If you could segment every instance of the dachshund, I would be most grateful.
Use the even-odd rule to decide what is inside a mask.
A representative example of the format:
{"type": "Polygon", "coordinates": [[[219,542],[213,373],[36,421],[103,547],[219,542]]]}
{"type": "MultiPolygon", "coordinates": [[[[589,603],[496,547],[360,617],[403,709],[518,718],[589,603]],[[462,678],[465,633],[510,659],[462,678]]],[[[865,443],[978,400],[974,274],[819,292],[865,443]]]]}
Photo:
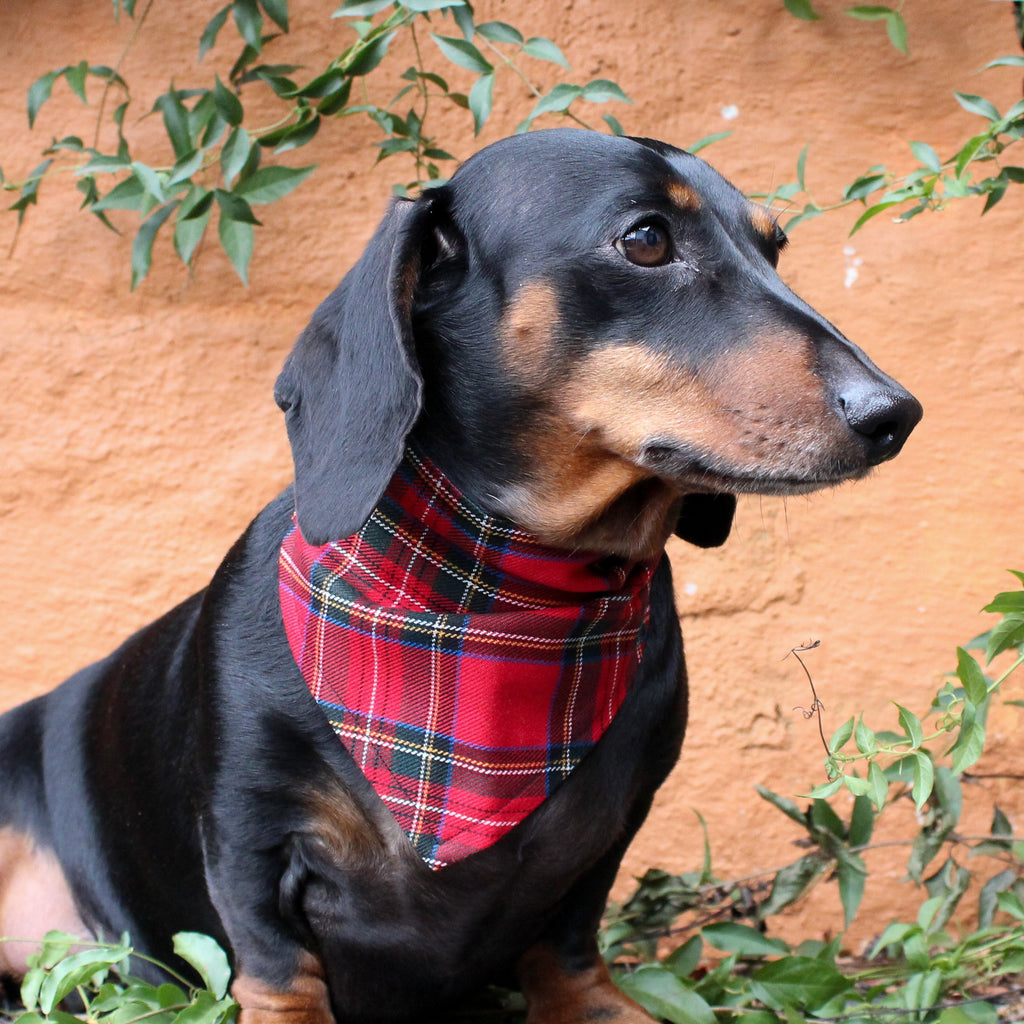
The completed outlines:
{"type": "MultiPolygon", "coordinates": [[[[638,1023],[652,1018],[616,989],[599,955],[595,933],[622,856],[679,753],[686,719],[686,672],[665,544],[672,535],[708,548],[727,539],[738,494],[795,495],[860,477],[898,453],[922,414],[918,402],[781,281],[775,269],[787,240],[770,211],[753,203],[699,158],[662,142],[559,128],[498,141],[464,163],[447,183],[393,203],[362,254],[298,339],[275,386],[294,460],[294,484],[256,516],[204,589],[56,688],[0,717],[0,934],[36,941],[51,927],[86,936],[129,932],[136,947],[170,959],[170,937],[183,929],[211,934],[229,951],[242,1024],[371,1024],[445,1011],[494,980],[513,979],[526,995],[529,1024],[638,1023]]],[[[27,944],[0,945],[0,974],[23,975],[27,944]]]]}

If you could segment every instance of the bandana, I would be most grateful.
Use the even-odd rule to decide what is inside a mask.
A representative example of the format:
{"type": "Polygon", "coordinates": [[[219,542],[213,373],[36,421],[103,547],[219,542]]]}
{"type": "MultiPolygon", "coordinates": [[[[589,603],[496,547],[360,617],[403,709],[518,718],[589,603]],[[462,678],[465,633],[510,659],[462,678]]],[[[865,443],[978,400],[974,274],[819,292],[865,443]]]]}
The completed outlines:
{"type": "Polygon", "coordinates": [[[629,688],[641,656],[654,563],[628,563],[591,554],[569,554],[545,547],[510,523],[476,508],[427,460],[410,449],[367,523],[353,536],[319,547],[306,544],[294,522],[282,545],[279,566],[280,601],[289,644],[308,686],[341,740],[426,863],[434,870],[490,846],[531,812],[566,779],[611,723],[629,688]]]}

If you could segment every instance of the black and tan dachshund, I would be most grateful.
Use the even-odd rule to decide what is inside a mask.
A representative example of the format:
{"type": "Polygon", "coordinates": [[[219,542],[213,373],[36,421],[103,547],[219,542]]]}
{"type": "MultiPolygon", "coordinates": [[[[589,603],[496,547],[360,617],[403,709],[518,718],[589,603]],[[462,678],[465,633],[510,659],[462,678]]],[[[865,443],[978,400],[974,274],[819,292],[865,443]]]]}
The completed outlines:
{"type": "MultiPolygon", "coordinates": [[[[294,457],[296,483],[257,516],[204,589],[49,694],[0,718],[0,934],[36,940],[50,928],[111,936],[128,931],[136,945],[165,958],[175,931],[209,932],[230,951],[243,1024],[316,1024],[397,1021],[445,1009],[492,980],[519,979],[533,1024],[651,1021],[614,987],[598,955],[595,932],[621,857],[678,754],[687,713],[683,651],[664,546],[671,533],[706,547],[726,540],[738,494],[797,495],[861,476],[898,453],[922,413],[918,402],[781,282],[775,268],[786,238],[773,219],[699,159],[664,143],[565,129],[528,134],[492,145],[462,165],[449,183],[393,204],[363,254],[298,339],[276,386],[294,457]],[[473,718],[440,754],[406,746],[405,733],[445,738],[443,727],[422,723],[458,699],[473,718]],[[436,597],[374,602],[375,584],[396,565],[436,597]],[[367,670],[390,615],[401,650],[388,671],[367,670]],[[341,706],[369,678],[372,704],[393,685],[401,712],[341,706]],[[494,611],[513,643],[506,651],[480,623],[494,611]],[[460,809],[498,796],[498,821],[460,809]],[[502,704],[495,712],[478,695],[478,669],[502,704]],[[341,562],[367,577],[352,600],[341,562]],[[510,762],[523,777],[507,792],[500,785],[510,762]],[[569,685],[571,710],[554,712],[536,701],[562,701],[569,685]],[[453,502],[433,533],[436,497],[453,502]],[[472,819],[469,840],[441,834],[472,819]],[[565,592],[583,594],[567,625],[565,592]],[[494,779],[451,781],[464,768],[494,779]],[[407,699],[426,688],[435,709],[407,699]],[[541,735],[536,765],[522,753],[541,735]],[[477,741],[478,715],[493,718],[477,741]]],[[[28,948],[2,944],[0,972],[17,978],[28,948]]]]}

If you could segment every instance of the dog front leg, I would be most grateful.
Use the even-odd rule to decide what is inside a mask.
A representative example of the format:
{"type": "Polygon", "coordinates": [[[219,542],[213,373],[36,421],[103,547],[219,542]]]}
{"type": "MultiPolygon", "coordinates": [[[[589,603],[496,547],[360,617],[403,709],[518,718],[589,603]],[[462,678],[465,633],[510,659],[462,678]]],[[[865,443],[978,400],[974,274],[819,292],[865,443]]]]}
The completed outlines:
{"type": "Polygon", "coordinates": [[[231,994],[241,1006],[239,1024],[335,1024],[323,969],[318,959],[309,953],[303,953],[290,983],[283,986],[265,981],[254,975],[246,974],[243,964],[231,988],[231,994]]]}
{"type": "Polygon", "coordinates": [[[583,960],[565,957],[550,943],[539,943],[528,950],[520,960],[518,967],[520,985],[528,1003],[527,1024],[583,1024],[594,1021],[606,1021],[615,1024],[652,1024],[653,1018],[615,986],[595,947],[593,955],[583,960]]]}

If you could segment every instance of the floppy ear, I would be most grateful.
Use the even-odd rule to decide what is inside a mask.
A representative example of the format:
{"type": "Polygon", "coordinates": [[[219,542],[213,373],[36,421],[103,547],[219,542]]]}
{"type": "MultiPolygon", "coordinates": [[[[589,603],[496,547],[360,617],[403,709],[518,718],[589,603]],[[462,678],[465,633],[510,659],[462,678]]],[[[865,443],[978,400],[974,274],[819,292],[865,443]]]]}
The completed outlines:
{"type": "Polygon", "coordinates": [[[719,546],[725,542],[730,532],[736,505],[736,496],[727,493],[713,494],[685,494],[676,525],[675,530],[676,535],[689,542],[703,548],[719,546]]]}
{"type": "Polygon", "coordinates": [[[422,383],[412,342],[411,305],[420,270],[420,249],[427,230],[431,200],[427,196],[415,202],[395,200],[364,252],[334,292],[319,306],[289,356],[275,386],[275,399],[284,412],[294,464],[297,521],[304,539],[316,546],[350,535],[362,526],[388,484],[402,456],[405,439],[420,410],[422,383]]]}

